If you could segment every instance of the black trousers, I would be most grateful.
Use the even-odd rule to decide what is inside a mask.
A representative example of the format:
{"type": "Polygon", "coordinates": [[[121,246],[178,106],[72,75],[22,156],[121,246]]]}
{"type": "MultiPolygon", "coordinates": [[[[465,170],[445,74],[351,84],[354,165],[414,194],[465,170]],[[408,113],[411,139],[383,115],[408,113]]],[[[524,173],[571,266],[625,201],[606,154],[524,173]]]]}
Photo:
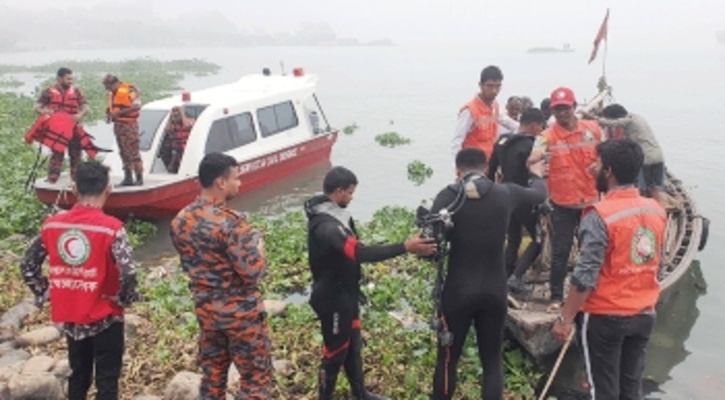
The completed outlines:
{"type": "Polygon", "coordinates": [[[95,369],[95,380],[97,392],[95,400],[119,400],[119,380],[121,372],[124,349],[124,323],[117,322],[112,324],[108,328],[96,335],[77,341],[67,336],[69,362],[71,370],[68,385],[68,400],[86,400],[95,369]]]}
{"type": "Polygon", "coordinates": [[[466,337],[472,324],[475,329],[479,358],[483,371],[481,398],[487,400],[502,400],[504,385],[502,351],[504,326],[507,308],[505,290],[497,296],[483,295],[471,302],[471,297],[450,298],[443,302],[443,318],[448,329],[453,335],[453,343],[449,346],[443,346],[439,341],[436,367],[434,375],[432,400],[446,400],[454,398],[457,382],[457,365],[461,355],[466,337]]]}
{"type": "Polygon", "coordinates": [[[530,219],[522,222],[514,216],[511,217],[508,232],[505,256],[507,272],[507,276],[513,275],[520,279],[536,259],[541,251],[542,245],[536,241],[536,234],[537,216],[533,213],[530,219]],[[532,239],[523,254],[519,258],[518,253],[522,240],[522,226],[526,229],[532,239]]]}
{"type": "Polygon", "coordinates": [[[551,292],[551,300],[555,300],[562,301],[564,296],[564,283],[567,273],[567,265],[573,243],[576,228],[579,223],[581,215],[581,209],[575,208],[564,207],[553,204],[551,213],[552,235],[551,233],[552,247],[552,255],[550,280],[551,292]]]}
{"type": "Polygon", "coordinates": [[[643,398],[641,383],[645,365],[646,347],[655,325],[655,314],[642,314],[625,317],[597,315],[585,313],[579,316],[581,341],[583,349],[585,366],[590,386],[590,394],[593,400],[639,400],[643,398]]]}
{"type": "Polygon", "coordinates": [[[319,398],[323,400],[328,399],[333,399],[337,379],[340,369],[344,368],[353,396],[358,399],[365,398],[364,377],[361,352],[362,344],[361,326],[359,316],[359,308],[328,311],[317,312],[321,325],[324,344],[319,379],[319,398]]]}

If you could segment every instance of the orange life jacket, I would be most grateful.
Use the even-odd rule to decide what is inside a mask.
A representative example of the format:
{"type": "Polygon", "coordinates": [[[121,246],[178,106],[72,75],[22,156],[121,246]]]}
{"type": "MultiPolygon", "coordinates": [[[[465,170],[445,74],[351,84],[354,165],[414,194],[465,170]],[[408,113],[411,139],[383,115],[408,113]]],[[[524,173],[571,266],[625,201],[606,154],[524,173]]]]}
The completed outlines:
{"type": "Polygon", "coordinates": [[[120,292],[120,271],[111,254],[111,247],[117,233],[123,226],[121,221],[104,213],[101,209],[76,204],[70,211],[51,216],[43,224],[41,230],[41,239],[48,252],[49,266],[49,294],[51,306],[51,320],[56,323],[92,324],[112,315],[123,315],[123,309],[112,300],[120,292]]]}
{"type": "Polygon", "coordinates": [[[597,161],[596,145],[601,141],[601,132],[597,122],[579,120],[576,131],[570,132],[556,122],[543,133],[546,139],[547,150],[550,154],[548,182],[550,197],[555,204],[562,206],[585,206],[593,203],[599,198],[595,178],[589,171],[589,166],[597,161]]]}
{"type": "Polygon", "coordinates": [[[184,150],[189,137],[191,128],[190,127],[186,127],[181,123],[172,123],[171,142],[171,148],[175,150],[184,150]]]}
{"type": "Polygon", "coordinates": [[[639,314],[644,310],[653,310],[659,298],[659,284],[657,278],[667,218],[664,208],[655,200],[641,197],[637,188],[615,190],[607,194],[601,202],[595,204],[589,212],[597,212],[606,225],[609,240],[608,245],[596,288],[591,293],[582,307],[583,311],[594,314],[628,316],[639,314]]]}
{"type": "Polygon", "coordinates": [[[477,95],[462,108],[461,111],[468,109],[473,119],[473,125],[463,142],[462,148],[479,148],[486,154],[487,160],[491,157],[497,134],[499,114],[499,106],[495,100],[490,107],[477,95]]]}
{"type": "MultiPolygon", "coordinates": [[[[111,111],[115,113],[134,106],[134,100],[130,93],[136,89],[133,86],[125,82],[121,82],[116,90],[112,92],[111,111]]],[[[116,121],[135,121],[139,116],[139,112],[137,111],[115,118],[116,121]]]]}
{"type": "Polygon", "coordinates": [[[78,140],[78,144],[87,154],[91,158],[95,158],[99,150],[93,141],[93,137],[84,130],[82,126],[78,125],[67,112],[60,111],[47,116],[46,114],[39,116],[35,123],[25,135],[25,141],[28,143],[35,141],[44,146],[48,147],[51,151],[60,153],[64,152],[74,138],[78,140]]]}
{"type": "Polygon", "coordinates": [[[72,115],[78,113],[80,106],[80,99],[78,91],[75,87],[72,86],[63,92],[56,86],[52,86],[48,89],[50,94],[50,99],[49,108],[54,111],[63,111],[72,115]]]}

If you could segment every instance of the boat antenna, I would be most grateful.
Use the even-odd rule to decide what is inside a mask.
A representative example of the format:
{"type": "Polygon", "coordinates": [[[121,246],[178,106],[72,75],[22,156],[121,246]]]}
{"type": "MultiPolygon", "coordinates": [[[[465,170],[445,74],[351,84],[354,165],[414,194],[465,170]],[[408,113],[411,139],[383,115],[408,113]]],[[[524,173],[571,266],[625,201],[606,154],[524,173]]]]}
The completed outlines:
{"type": "Polygon", "coordinates": [[[326,125],[326,131],[330,131],[330,125],[326,117],[326,115],[323,109],[322,108],[320,103],[316,95],[316,94],[313,93],[313,97],[326,125]]]}

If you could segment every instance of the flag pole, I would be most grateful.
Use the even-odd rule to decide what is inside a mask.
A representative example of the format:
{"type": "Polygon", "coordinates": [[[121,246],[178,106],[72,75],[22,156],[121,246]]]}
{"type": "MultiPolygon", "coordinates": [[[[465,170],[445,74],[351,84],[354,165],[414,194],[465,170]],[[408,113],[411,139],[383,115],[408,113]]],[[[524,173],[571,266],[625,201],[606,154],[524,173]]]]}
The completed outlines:
{"type": "MultiPolygon", "coordinates": [[[[608,35],[608,26],[607,28],[607,33],[604,39],[605,44],[603,57],[602,74],[603,77],[606,77],[606,62],[608,43],[609,40],[608,35]]],[[[608,25],[609,9],[607,9],[607,25],[608,25]]]]}

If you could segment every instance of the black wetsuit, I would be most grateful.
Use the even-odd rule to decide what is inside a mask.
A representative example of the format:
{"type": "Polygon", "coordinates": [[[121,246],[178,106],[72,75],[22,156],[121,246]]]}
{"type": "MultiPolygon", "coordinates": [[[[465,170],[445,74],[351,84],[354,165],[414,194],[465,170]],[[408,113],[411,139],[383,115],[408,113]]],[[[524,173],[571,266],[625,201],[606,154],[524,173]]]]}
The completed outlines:
{"type": "MultiPolygon", "coordinates": [[[[487,400],[501,400],[503,391],[502,348],[504,322],[507,310],[507,291],[503,252],[503,248],[510,217],[514,209],[543,202],[547,195],[545,182],[541,178],[533,177],[531,189],[512,184],[497,184],[483,177],[474,180],[480,198],[466,198],[465,203],[453,217],[454,226],[449,237],[451,245],[442,299],[443,320],[453,335],[453,344],[449,346],[438,345],[438,359],[435,372],[433,399],[451,399],[455,390],[457,365],[466,336],[471,324],[475,326],[480,359],[484,371],[482,397],[487,400]]],[[[432,211],[436,212],[452,203],[456,195],[458,185],[452,185],[440,192],[434,202],[432,211]]]]}
{"type": "MultiPolygon", "coordinates": [[[[515,210],[511,218],[507,235],[507,242],[505,254],[505,261],[507,276],[512,274],[520,279],[539,254],[541,250],[541,244],[536,241],[536,228],[538,221],[538,214],[530,207],[525,207],[515,210]],[[518,253],[522,240],[522,227],[526,228],[532,240],[520,259],[518,253]]],[[[519,133],[503,134],[497,139],[490,162],[488,175],[493,181],[495,172],[500,166],[502,177],[502,182],[509,182],[528,187],[529,175],[527,161],[531,153],[535,138],[531,135],[519,133]]]]}
{"type": "Polygon", "coordinates": [[[361,296],[359,282],[361,275],[360,263],[382,261],[405,253],[404,244],[373,246],[365,246],[359,242],[353,221],[349,213],[332,202],[326,196],[322,195],[311,198],[304,204],[308,218],[308,242],[309,260],[313,278],[312,292],[310,302],[321,323],[324,345],[320,373],[319,399],[332,399],[338,373],[343,364],[354,398],[359,399],[379,399],[365,391],[361,355],[362,339],[360,330],[359,307],[361,296]]]}

